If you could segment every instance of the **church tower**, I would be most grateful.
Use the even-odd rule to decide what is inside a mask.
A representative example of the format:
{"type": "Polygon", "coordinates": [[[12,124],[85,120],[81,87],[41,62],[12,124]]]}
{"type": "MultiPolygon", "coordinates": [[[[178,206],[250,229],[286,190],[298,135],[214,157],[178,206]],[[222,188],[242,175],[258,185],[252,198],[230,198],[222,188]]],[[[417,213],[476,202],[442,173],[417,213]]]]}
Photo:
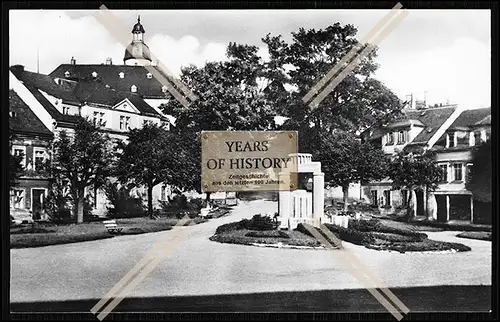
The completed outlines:
{"type": "Polygon", "coordinates": [[[124,65],[141,66],[148,66],[152,63],[149,47],[144,43],[143,39],[145,31],[140,21],[140,16],[138,16],[137,23],[133,27],[132,32],[133,38],[131,43],[127,46],[124,57],[124,65]]]}

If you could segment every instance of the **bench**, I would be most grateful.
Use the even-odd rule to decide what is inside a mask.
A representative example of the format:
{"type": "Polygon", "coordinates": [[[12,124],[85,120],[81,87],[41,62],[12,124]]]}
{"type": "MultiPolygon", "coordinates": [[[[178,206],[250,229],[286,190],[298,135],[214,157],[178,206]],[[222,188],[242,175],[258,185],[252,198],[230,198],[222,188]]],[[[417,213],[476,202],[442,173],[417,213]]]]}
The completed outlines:
{"type": "Polygon", "coordinates": [[[119,228],[115,220],[106,220],[108,221],[103,221],[104,224],[106,229],[109,231],[107,232],[114,234],[119,233],[121,232],[123,228],[121,227],[119,228]]]}

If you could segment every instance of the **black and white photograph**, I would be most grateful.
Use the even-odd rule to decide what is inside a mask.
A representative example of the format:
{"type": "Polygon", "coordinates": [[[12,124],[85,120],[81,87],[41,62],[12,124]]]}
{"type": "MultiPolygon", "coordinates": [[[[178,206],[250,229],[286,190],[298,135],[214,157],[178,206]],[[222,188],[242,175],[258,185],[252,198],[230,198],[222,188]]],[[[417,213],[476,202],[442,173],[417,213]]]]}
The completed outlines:
{"type": "Polygon", "coordinates": [[[334,313],[385,314],[389,320],[409,319],[417,313],[492,313],[493,258],[492,137],[492,13],[490,9],[416,9],[395,1],[392,5],[354,9],[229,9],[117,9],[105,3],[90,10],[9,8],[8,17],[8,132],[8,200],[10,217],[9,311],[12,317],[28,314],[78,313],[90,320],[113,320],[126,313],[242,313],[334,313]]]}

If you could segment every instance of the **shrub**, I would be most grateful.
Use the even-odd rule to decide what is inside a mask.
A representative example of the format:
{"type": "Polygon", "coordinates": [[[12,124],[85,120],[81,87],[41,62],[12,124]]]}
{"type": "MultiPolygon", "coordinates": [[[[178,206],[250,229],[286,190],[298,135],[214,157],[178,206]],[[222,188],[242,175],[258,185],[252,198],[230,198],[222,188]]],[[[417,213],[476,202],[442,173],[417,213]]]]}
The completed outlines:
{"type": "Polygon", "coordinates": [[[418,242],[424,240],[425,238],[423,239],[419,236],[415,236],[403,235],[399,234],[387,233],[373,232],[372,235],[373,236],[377,239],[383,240],[391,242],[418,242]]]}
{"type": "Polygon", "coordinates": [[[278,230],[273,230],[269,231],[250,231],[245,234],[245,236],[249,237],[264,238],[290,238],[290,236],[285,232],[278,230]]]}
{"type": "Polygon", "coordinates": [[[226,232],[237,230],[246,229],[248,220],[246,219],[244,219],[238,222],[234,222],[226,224],[224,224],[220,226],[216,229],[216,234],[220,234],[226,232]]]}
{"type": "Polygon", "coordinates": [[[332,232],[337,235],[339,239],[359,245],[364,245],[372,243],[376,240],[370,232],[364,232],[351,228],[352,227],[346,228],[331,224],[325,224],[326,227],[332,232]]]}
{"type": "Polygon", "coordinates": [[[371,220],[353,220],[349,221],[349,228],[357,230],[363,232],[369,232],[378,231],[382,228],[382,224],[378,220],[374,219],[369,219],[371,220]]]}
{"type": "Polygon", "coordinates": [[[270,230],[274,230],[274,224],[273,219],[267,216],[262,216],[259,214],[257,214],[252,217],[252,219],[247,222],[245,228],[251,230],[257,230],[261,231],[270,230]]]}
{"type": "Polygon", "coordinates": [[[141,217],[146,215],[146,211],[143,205],[142,199],[138,198],[132,198],[130,195],[130,189],[123,186],[119,188],[114,184],[109,182],[104,185],[104,191],[109,201],[113,207],[109,208],[108,206],[108,216],[111,218],[122,218],[141,217]]]}

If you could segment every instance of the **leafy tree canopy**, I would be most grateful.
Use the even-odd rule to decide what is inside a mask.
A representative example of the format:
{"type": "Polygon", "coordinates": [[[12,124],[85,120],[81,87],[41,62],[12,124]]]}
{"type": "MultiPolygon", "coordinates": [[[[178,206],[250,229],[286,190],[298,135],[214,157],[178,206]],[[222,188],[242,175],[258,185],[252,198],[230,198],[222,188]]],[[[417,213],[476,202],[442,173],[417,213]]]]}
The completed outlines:
{"type": "Polygon", "coordinates": [[[466,188],[472,192],[476,200],[487,202],[492,202],[492,175],[491,152],[491,140],[487,140],[487,141],[476,147],[473,151],[472,161],[473,163],[471,167],[467,182],[466,183],[466,188]]]}

